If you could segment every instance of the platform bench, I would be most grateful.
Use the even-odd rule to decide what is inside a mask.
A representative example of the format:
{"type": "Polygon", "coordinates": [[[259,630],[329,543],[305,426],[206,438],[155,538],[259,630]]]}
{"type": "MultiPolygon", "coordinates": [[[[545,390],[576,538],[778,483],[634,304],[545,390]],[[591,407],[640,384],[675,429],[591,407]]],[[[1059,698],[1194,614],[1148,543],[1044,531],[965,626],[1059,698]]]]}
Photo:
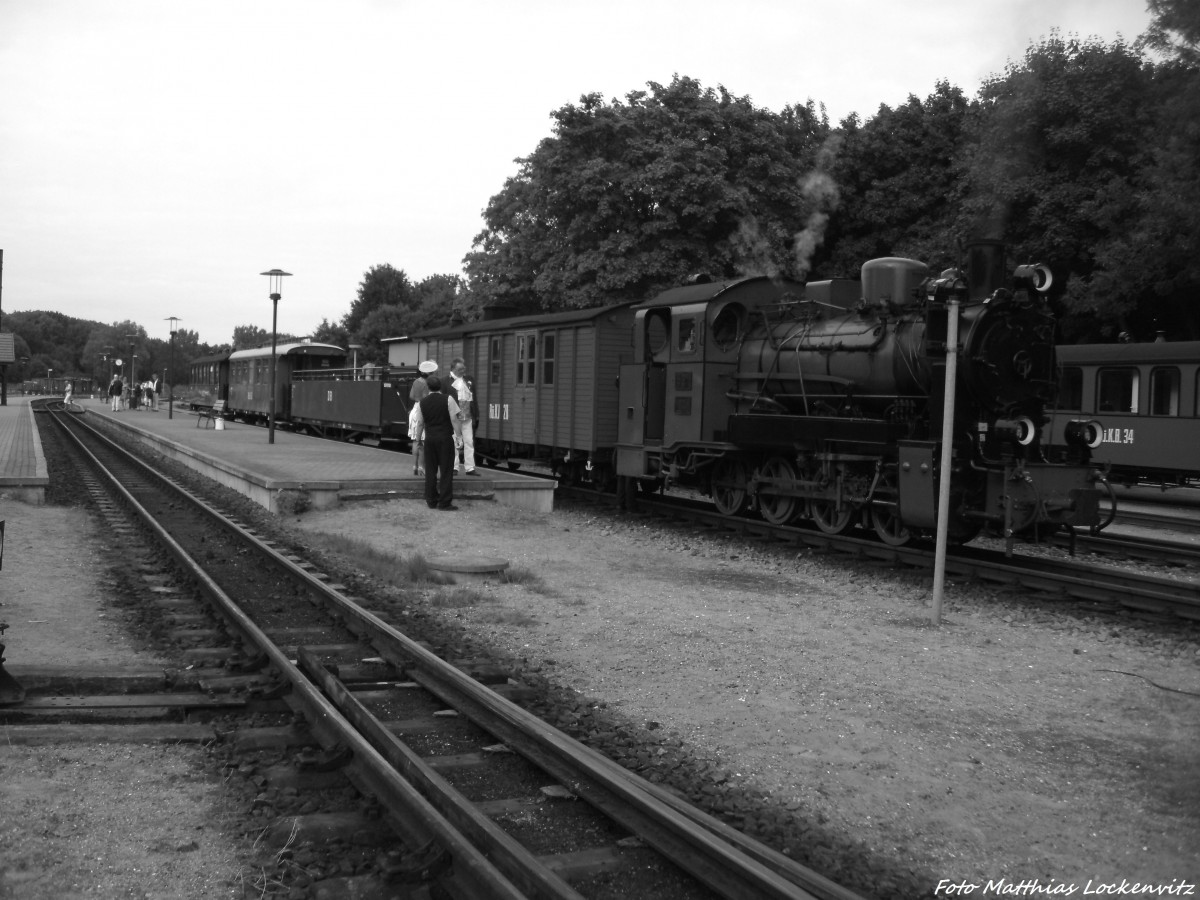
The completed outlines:
{"type": "Polygon", "coordinates": [[[205,422],[205,427],[208,427],[215,419],[224,417],[226,402],[224,399],[216,402],[212,408],[198,411],[197,414],[196,426],[198,427],[202,421],[205,422]]]}

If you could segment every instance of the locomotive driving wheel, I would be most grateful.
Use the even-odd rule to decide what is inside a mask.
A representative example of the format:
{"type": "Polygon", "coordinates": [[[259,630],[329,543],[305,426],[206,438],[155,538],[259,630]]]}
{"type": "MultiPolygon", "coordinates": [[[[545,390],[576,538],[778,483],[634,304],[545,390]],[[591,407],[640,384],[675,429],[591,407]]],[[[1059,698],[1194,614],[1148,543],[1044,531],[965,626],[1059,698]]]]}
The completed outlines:
{"type": "Polygon", "coordinates": [[[877,535],[886,543],[893,546],[901,546],[909,541],[911,534],[902,522],[898,502],[898,493],[895,472],[887,471],[881,475],[875,494],[875,498],[870,511],[871,523],[877,535]]]}
{"type": "Polygon", "coordinates": [[[711,479],[711,496],[718,511],[724,515],[736,515],[744,510],[747,504],[749,475],[746,464],[739,459],[723,458],[715,464],[711,479]]]}
{"type": "Polygon", "coordinates": [[[777,525],[786,523],[795,515],[797,508],[797,498],[794,493],[797,487],[797,475],[795,467],[785,458],[776,456],[769,459],[763,464],[759,474],[760,482],[757,495],[760,512],[764,520],[777,525]]]}
{"type": "Polygon", "coordinates": [[[850,528],[854,510],[850,504],[844,502],[839,509],[836,501],[828,500],[811,500],[809,506],[809,516],[822,532],[833,535],[845,533],[850,528]]]}

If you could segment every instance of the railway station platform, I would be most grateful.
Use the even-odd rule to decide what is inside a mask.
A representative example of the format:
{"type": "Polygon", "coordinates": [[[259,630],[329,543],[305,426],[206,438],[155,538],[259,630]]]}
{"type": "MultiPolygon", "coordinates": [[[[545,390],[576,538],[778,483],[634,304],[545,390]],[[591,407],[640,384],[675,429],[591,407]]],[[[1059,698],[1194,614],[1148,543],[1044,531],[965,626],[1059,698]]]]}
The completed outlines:
{"type": "MultiPolygon", "coordinates": [[[[172,419],[164,402],[156,412],[139,408],[112,413],[106,401],[84,399],[81,404],[88,418],[94,416],[127,433],[158,452],[245,495],[273,512],[285,511],[301,500],[313,508],[324,508],[351,501],[369,499],[424,499],[424,476],[414,476],[411,454],[302,435],[276,428],[274,443],[268,443],[268,428],[225,420],[219,430],[213,422],[198,422],[197,415],[176,407],[172,419]]],[[[480,466],[480,477],[456,476],[455,499],[489,499],[500,504],[548,513],[553,508],[553,481],[480,466]]]]}
{"type": "Polygon", "coordinates": [[[49,478],[35,416],[29,403],[30,397],[10,397],[6,406],[0,406],[0,497],[38,505],[44,503],[49,478]]]}

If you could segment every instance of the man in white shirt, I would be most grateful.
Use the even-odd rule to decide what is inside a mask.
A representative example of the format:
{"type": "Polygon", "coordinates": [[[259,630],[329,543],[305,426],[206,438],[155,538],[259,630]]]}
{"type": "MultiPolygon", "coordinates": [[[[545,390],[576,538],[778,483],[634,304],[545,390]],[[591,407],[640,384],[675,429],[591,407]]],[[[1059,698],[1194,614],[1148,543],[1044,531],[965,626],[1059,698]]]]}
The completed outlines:
{"type": "MultiPolygon", "coordinates": [[[[477,408],[474,402],[473,383],[466,375],[465,359],[457,356],[451,366],[452,383],[450,393],[457,401],[461,426],[462,450],[462,460],[466,475],[479,477],[475,469],[475,461],[473,443],[474,413],[477,408]]],[[[457,462],[455,466],[457,472],[457,462]]]]}

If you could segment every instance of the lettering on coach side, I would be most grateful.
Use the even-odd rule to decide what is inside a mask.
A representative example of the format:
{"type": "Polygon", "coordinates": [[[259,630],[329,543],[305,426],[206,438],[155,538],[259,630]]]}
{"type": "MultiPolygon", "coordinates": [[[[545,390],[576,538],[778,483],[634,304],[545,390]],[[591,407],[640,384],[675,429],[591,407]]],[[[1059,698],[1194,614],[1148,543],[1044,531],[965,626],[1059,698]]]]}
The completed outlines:
{"type": "Polygon", "coordinates": [[[1135,429],[1109,428],[1103,430],[1103,443],[1130,444],[1134,444],[1135,429]]]}

